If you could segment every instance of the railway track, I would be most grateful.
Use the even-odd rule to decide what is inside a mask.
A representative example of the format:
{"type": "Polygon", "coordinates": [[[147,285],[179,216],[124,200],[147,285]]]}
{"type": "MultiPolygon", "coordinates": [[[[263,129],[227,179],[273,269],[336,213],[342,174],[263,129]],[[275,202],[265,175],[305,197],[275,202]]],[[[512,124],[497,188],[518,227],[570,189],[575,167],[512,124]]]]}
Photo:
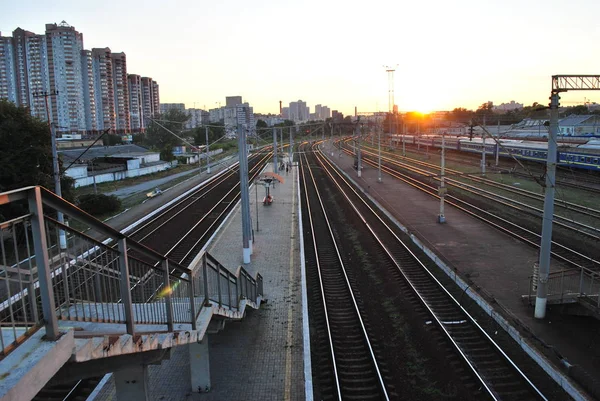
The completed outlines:
{"type": "MultiPolygon", "coordinates": [[[[534,232],[518,223],[513,222],[508,219],[493,213],[458,197],[453,195],[448,194],[444,197],[446,203],[455,207],[524,242],[535,248],[539,248],[541,237],[538,233],[534,232]]],[[[552,240],[552,256],[564,263],[577,269],[588,268],[596,271],[600,270],[600,261],[599,261],[576,250],[552,240]]],[[[439,199],[438,188],[408,174],[403,173],[396,169],[383,164],[381,165],[382,171],[430,195],[439,199]]],[[[376,169],[378,165],[376,162],[367,158],[362,161],[376,169]]],[[[573,231],[579,232],[583,235],[590,236],[589,233],[569,227],[573,231]]]]}
{"type": "Polygon", "coordinates": [[[302,155],[302,186],[304,194],[303,207],[307,222],[306,228],[310,233],[310,244],[305,247],[305,256],[311,281],[318,284],[320,291],[314,291],[312,298],[312,312],[318,320],[324,322],[324,326],[319,328],[317,351],[320,355],[320,364],[318,372],[318,380],[320,384],[318,398],[326,400],[343,399],[372,400],[389,400],[388,389],[383,378],[355,297],[346,272],[346,268],[341,256],[316,183],[306,155],[302,155]]]}
{"type": "MultiPolygon", "coordinates": [[[[168,257],[181,265],[186,266],[190,263],[223,218],[237,201],[240,195],[238,169],[234,169],[210,183],[185,197],[155,218],[136,229],[130,236],[137,241],[168,257]]],[[[256,177],[270,156],[269,154],[255,155],[249,160],[249,178],[250,182],[256,177]]]]}
{"type": "MultiPolygon", "coordinates": [[[[457,180],[458,177],[462,177],[474,182],[481,184],[513,194],[523,198],[537,202],[537,206],[542,207],[545,197],[541,194],[494,181],[481,176],[477,173],[472,174],[446,168],[446,182],[450,184],[463,185],[467,185],[466,183],[457,180]]],[[[435,175],[439,174],[440,166],[438,165],[414,159],[382,152],[388,155],[385,159],[387,163],[396,163],[412,167],[416,165],[429,170],[423,170],[423,174],[435,175]]],[[[561,208],[564,212],[569,214],[576,213],[593,218],[600,219],[600,210],[587,207],[560,199],[556,199],[555,204],[556,208],[561,208]]],[[[559,220],[577,224],[572,217],[566,218],[559,216],[554,216],[559,220]]],[[[378,156],[372,151],[364,151],[374,159],[378,156]]],[[[537,213],[542,211],[538,208],[532,207],[537,213]]],[[[588,187],[579,187],[587,191],[588,187]]],[[[528,204],[524,206],[530,207],[528,204]]],[[[596,231],[600,231],[593,227],[596,231]]],[[[531,178],[528,174],[527,177],[531,178]]]]}
{"type": "MultiPolygon", "coordinates": [[[[181,264],[187,266],[205,244],[207,240],[236,202],[240,195],[239,184],[239,170],[235,168],[212,180],[172,205],[154,218],[144,223],[129,235],[137,241],[181,264]]],[[[74,383],[44,387],[36,396],[33,401],[75,401],[86,400],[99,382],[101,378],[94,377],[78,381],[74,383]]],[[[253,155],[249,160],[249,180],[258,175],[271,153],[253,155]]]]}
{"type": "MultiPolygon", "coordinates": [[[[374,209],[337,170],[326,158],[317,155],[319,168],[326,174],[339,193],[349,205],[354,214],[352,220],[362,222],[365,234],[378,246],[379,257],[388,261],[381,267],[382,280],[389,281],[393,279],[398,293],[402,293],[415,308],[421,308],[426,322],[433,334],[443,337],[444,346],[440,343],[441,350],[452,354],[451,358],[458,359],[450,362],[459,373],[463,386],[470,391],[470,398],[477,399],[514,400],[542,400],[547,399],[496,343],[489,336],[460,304],[440,283],[402,240],[399,230],[391,225],[379,210],[374,209]]],[[[378,297],[378,292],[371,292],[369,298],[378,297]]],[[[310,202],[311,192],[307,192],[307,202],[310,202]]],[[[316,213],[311,207],[310,214],[316,217],[316,213]]],[[[322,252],[331,255],[331,251],[326,249],[322,252]]]]}

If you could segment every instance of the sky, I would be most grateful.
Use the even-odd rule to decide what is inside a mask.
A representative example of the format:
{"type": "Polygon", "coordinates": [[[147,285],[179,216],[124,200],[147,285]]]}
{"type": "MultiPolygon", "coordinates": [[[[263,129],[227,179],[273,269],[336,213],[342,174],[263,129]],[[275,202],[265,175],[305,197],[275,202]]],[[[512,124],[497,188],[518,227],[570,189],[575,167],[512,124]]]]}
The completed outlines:
{"type": "MultiPolygon", "coordinates": [[[[0,32],[7,37],[18,27],[40,34],[44,32],[46,23],[59,23],[64,20],[83,34],[85,48],[110,47],[112,52],[126,52],[128,72],[151,77],[159,83],[161,103],[185,103],[187,107],[211,109],[225,104],[225,96],[241,95],[259,113],[278,113],[280,99],[284,105],[300,99],[307,102],[313,112],[317,103],[345,113],[388,111],[388,75],[384,66],[394,66],[394,98],[400,110],[429,112],[463,107],[475,109],[487,100],[499,104],[513,100],[530,106],[534,101],[547,105],[551,87],[551,76],[558,74],[600,74],[600,22],[600,0],[575,0],[568,2],[553,0],[431,0],[411,1],[373,0],[360,2],[353,0],[226,0],[208,2],[204,0],[54,0],[50,1],[30,0],[22,2],[2,0],[0,4],[0,32]]],[[[579,91],[561,95],[561,106],[580,104],[586,100],[600,102],[600,93],[579,91]]]]}

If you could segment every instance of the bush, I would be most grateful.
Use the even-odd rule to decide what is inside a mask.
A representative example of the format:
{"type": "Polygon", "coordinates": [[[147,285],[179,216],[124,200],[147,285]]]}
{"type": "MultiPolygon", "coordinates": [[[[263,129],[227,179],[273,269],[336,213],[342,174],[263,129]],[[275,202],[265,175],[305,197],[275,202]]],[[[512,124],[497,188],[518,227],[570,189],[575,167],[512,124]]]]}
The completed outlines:
{"type": "Polygon", "coordinates": [[[79,197],[77,203],[78,207],[90,214],[96,216],[120,210],[121,206],[121,201],[115,196],[109,196],[102,194],[87,194],[79,197]]]}

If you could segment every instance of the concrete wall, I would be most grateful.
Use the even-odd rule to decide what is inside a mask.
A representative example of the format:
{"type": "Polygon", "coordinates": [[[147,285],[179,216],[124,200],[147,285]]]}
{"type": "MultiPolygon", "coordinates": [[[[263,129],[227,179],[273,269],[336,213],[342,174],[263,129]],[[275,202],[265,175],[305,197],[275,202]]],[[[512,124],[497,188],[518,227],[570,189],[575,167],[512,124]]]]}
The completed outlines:
{"type": "Polygon", "coordinates": [[[67,172],[67,175],[71,177],[76,179],[79,178],[87,177],[87,165],[81,165],[77,166],[74,166],[69,168],[67,172]]]}
{"type": "MultiPolygon", "coordinates": [[[[123,171],[119,171],[111,173],[99,174],[95,176],[95,180],[96,184],[107,182],[116,181],[125,179],[154,173],[166,170],[177,165],[176,161],[172,162],[167,162],[160,164],[146,167],[123,171]]],[[[75,188],[91,185],[94,183],[94,176],[87,177],[75,178],[75,188]]]]}

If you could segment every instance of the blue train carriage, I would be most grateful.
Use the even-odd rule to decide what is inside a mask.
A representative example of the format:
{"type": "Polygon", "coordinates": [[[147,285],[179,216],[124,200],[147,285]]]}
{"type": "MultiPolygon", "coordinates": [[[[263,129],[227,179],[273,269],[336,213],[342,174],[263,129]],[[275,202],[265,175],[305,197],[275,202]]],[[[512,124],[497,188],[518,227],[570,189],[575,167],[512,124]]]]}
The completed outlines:
{"type": "Polygon", "coordinates": [[[542,162],[547,159],[547,149],[548,147],[546,142],[531,142],[518,140],[516,141],[503,141],[500,150],[500,156],[510,157],[513,156],[520,159],[542,162]]]}
{"type": "Polygon", "coordinates": [[[576,146],[572,146],[566,149],[562,147],[559,150],[559,165],[591,170],[596,171],[600,171],[600,140],[590,140],[585,144],[576,146]]]}
{"type": "MultiPolygon", "coordinates": [[[[483,146],[484,142],[481,138],[473,138],[471,141],[467,138],[460,138],[456,145],[456,149],[462,151],[476,153],[482,153],[483,146]]],[[[486,155],[494,155],[495,157],[496,152],[497,144],[495,140],[491,138],[485,138],[485,149],[486,155]]]]}

